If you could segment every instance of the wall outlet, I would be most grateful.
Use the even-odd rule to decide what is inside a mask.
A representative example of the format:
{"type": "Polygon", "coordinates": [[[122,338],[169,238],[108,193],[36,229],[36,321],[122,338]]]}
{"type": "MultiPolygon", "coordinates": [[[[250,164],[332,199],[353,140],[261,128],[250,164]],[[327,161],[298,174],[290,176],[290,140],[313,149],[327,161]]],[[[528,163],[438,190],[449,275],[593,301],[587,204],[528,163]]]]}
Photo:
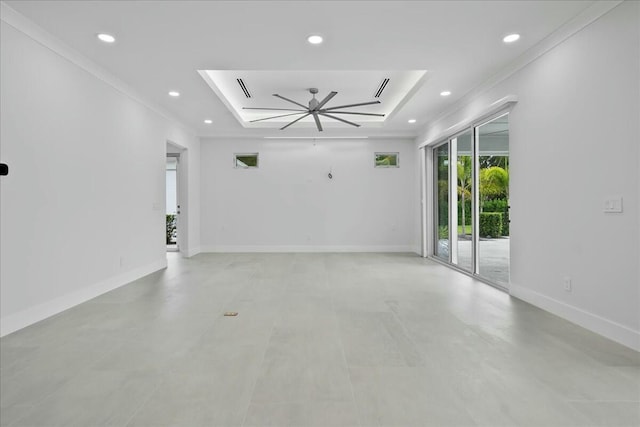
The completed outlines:
{"type": "Polygon", "coordinates": [[[603,211],[606,213],[623,213],[623,200],[622,196],[610,196],[605,199],[604,203],[604,207],[603,211]]]}
{"type": "Polygon", "coordinates": [[[564,277],[563,281],[564,289],[567,292],[571,292],[572,290],[572,279],[569,277],[564,277]]]}

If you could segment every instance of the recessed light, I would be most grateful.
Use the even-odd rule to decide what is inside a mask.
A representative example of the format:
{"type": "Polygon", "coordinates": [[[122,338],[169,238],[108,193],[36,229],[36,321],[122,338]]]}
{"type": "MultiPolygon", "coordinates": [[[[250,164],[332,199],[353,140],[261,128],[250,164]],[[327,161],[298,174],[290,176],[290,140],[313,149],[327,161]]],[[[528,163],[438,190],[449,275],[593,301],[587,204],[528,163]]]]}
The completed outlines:
{"type": "Polygon", "coordinates": [[[97,34],[97,38],[103,42],[108,43],[113,43],[115,42],[115,38],[113,35],[105,33],[99,33],[101,34],[97,34]]]}
{"type": "Polygon", "coordinates": [[[212,124],[212,120],[210,119],[205,119],[204,122],[206,124],[212,124]]]}
{"type": "Polygon", "coordinates": [[[323,41],[323,37],[319,35],[310,35],[307,39],[307,41],[311,44],[321,44],[323,41]]]}
{"type": "Polygon", "coordinates": [[[444,97],[451,95],[451,92],[449,91],[443,91],[439,94],[444,97]]]}
{"type": "Polygon", "coordinates": [[[416,123],[416,119],[410,119],[409,118],[408,123],[414,124],[412,123],[416,123]]]}
{"type": "Polygon", "coordinates": [[[520,35],[515,33],[506,36],[503,38],[503,42],[507,43],[511,43],[517,41],[520,37],[520,35]]]}
{"type": "Polygon", "coordinates": [[[179,97],[180,95],[181,94],[177,91],[172,91],[168,92],[168,95],[172,97],[179,97]]]}

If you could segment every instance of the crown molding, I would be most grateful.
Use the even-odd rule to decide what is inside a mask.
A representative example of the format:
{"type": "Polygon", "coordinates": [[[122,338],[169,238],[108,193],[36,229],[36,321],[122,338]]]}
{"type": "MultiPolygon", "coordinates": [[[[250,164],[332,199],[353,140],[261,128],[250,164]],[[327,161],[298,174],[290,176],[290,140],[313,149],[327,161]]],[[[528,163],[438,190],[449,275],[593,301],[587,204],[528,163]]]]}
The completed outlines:
{"type": "Polygon", "coordinates": [[[4,2],[0,0],[0,20],[66,60],[110,86],[117,91],[135,101],[197,137],[198,132],[180,120],[171,113],[147,99],[134,89],[102,67],[98,65],[45,30],[32,21],[9,6],[4,2]]]}
{"type": "Polygon", "coordinates": [[[443,140],[459,133],[465,129],[475,126],[477,126],[484,120],[502,111],[506,111],[513,107],[518,101],[517,95],[509,95],[490,104],[478,111],[472,116],[466,118],[449,127],[440,133],[419,144],[417,148],[424,148],[435,143],[443,140]]]}
{"type": "Polygon", "coordinates": [[[423,127],[418,140],[425,136],[432,123],[438,122],[460,110],[475,98],[494,87],[568,39],[625,1],[626,0],[599,0],[560,27],[491,77],[468,92],[448,108],[431,120],[423,127]]]}

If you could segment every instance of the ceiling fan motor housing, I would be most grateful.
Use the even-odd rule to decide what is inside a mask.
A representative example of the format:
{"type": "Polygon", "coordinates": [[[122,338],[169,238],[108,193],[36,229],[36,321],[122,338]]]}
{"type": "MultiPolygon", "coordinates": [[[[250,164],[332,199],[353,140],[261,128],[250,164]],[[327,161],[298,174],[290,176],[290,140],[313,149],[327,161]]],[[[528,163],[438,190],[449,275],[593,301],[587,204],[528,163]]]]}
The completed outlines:
{"type": "Polygon", "coordinates": [[[309,108],[310,110],[314,110],[319,104],[319,101],[315,98],[315,94],[319,93],[317,88],[310,88],[309,91],[313,96],[311,100],[309,102],[309,108]]]}

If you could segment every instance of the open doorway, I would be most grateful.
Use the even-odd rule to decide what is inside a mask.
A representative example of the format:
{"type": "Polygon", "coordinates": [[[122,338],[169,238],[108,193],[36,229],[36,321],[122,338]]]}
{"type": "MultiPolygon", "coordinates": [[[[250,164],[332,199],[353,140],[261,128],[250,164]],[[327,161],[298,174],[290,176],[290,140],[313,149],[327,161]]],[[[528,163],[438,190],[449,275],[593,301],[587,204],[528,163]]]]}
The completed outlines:
{"type": "Polygon", "coordinates": [[[166,243],[167,251],[179,251],[178,238],[178,232],[180,208],[178,193],[179,189],[178,180],[178,172],[180,153],[167,153],[166,162],[166,224],[166,243]]]}

